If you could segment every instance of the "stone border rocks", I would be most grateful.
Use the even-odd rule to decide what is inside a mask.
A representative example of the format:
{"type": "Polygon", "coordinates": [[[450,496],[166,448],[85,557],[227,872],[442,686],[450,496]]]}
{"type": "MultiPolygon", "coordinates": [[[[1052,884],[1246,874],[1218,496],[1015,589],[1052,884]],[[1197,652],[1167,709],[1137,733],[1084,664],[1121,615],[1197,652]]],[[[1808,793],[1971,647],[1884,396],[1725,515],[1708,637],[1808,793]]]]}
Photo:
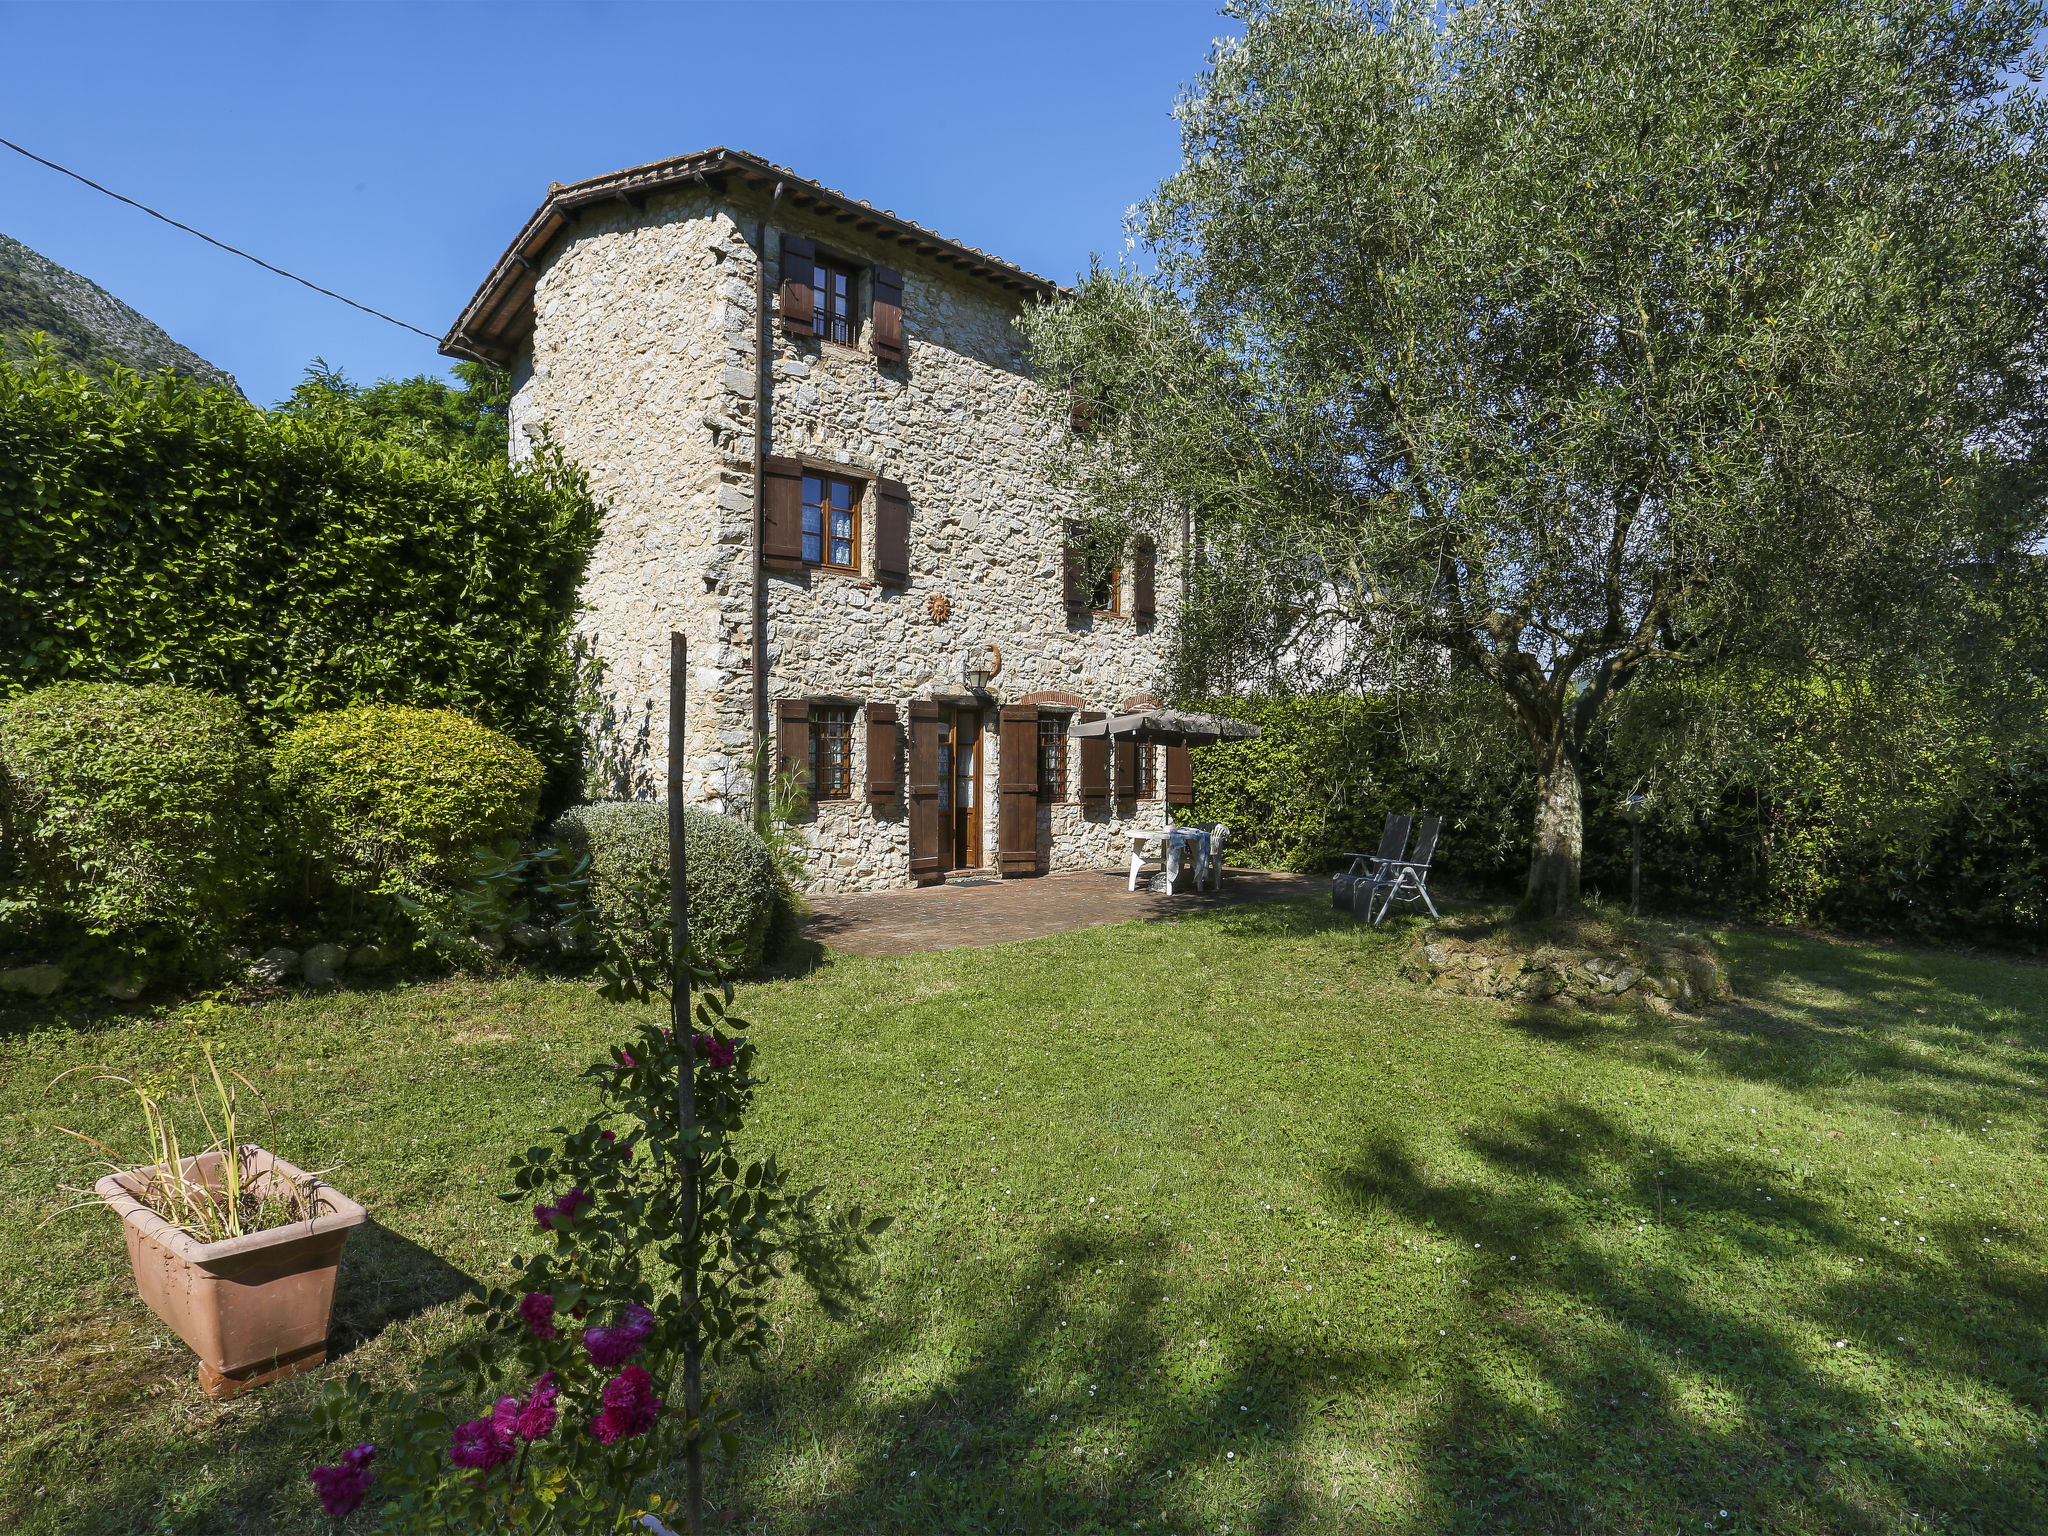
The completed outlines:
{"type": "Polygon", "coordinates": [[[1697,931],[1649,921],[1615,922],[1592,915],[1525,926],[1505,919],[1456,921],[1427,929],[1409,946],[1402,969],[1411,979],[1454,994],[1552,1006],[1598,1009],[1630,1008],[1658,1013],[1695,1011],[1733,997],[1725,962],[1711,941],[1697,931]]]}

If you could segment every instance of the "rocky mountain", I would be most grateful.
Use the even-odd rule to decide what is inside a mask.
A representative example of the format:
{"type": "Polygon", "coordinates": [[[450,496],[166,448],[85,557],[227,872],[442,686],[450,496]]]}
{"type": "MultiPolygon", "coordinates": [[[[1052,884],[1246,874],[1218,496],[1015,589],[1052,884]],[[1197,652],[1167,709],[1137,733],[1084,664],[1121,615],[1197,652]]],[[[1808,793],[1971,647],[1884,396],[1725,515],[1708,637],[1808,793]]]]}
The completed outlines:
{"type": "Polygon", "coordinates": [[[240,392],[234,377],[174,341],[160,327],[89,280],[53,262],[19,242],[0,233],[0,359],[25,356],[32,332],[47,332],[60,357],[80,369],[95,373],[109,360],[147,374],[168,368],[184,376],[240,392]]]}

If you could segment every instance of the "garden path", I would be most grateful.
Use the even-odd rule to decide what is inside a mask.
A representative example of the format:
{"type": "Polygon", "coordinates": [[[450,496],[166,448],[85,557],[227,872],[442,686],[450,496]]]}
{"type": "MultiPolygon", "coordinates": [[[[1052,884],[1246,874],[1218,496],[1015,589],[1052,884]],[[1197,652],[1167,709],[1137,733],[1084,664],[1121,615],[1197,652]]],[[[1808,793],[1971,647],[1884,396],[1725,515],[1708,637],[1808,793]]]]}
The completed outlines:
{"type": "Polygon", "coordinates": [[[1079,928],[1162,918],[1245,902],[1327,893],[1329,877],[1227,868],[1220,893],[1166,895],[1128,891],[1125,872],[1069,871],[1031,879],[1001,880],[990,874],[968,873],[933,887],[808,898],[814,911],[803,927],[805,937],[840,952],[874,956],[901,955],[1022,940],[1079,928]]]}

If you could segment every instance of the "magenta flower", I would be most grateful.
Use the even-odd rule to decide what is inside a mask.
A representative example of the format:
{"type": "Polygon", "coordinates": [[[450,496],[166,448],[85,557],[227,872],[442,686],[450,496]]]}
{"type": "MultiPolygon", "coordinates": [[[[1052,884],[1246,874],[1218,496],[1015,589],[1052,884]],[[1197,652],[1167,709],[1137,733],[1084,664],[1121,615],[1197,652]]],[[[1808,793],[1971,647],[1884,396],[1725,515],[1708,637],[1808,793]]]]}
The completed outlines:
{"type": "Polygon", "coordinates": [[[584,1330],[582,1341],[592,1363],[605,1370],[620,1366],[640,1352],[654,1331],[655,1321],[652,1313],[638,1304],[628,1304],[621,1321],[611,1327],[595,1327],[584,1330]]]}
{"type": "Polygon", "coordinates": [[[603,1409],[591,1422],[591,1433],[601,1444],[609,1446],[621,1439],[643,1434],[654,1427],[663,1404],[654,1396],[652,1378],[639,1366],[629,1366],[605,1386],[602,1396],[603,1409]]]}
{"type": "Polygon", "coordinates": [[[338,1465],[314,1467],[309,1474],[324,1510],[331,1518],[342,1519],[361,1505],[375,1476],[369,1465],[376,1453],[374,1445],[365,1441],[347,1452],[338,1465]]]}
{"type": "Polygon", "coordinates": [[[734,1045],[709,1034],[697,1034],[694,1038],[695,1049],[700,1057],[718,1069],[730,1068],[735,1059],[736,1053],[734,1045]]]}
{"type": "Polygon", "coordinates": [[[450,1460],[459,1467],[482,1472],[486,1472],[510,1459],[516,1448],[509,1433],[501,1433],[494,1413],[493,1417],[474,1420],[458,1425],[453,1432],[449,1454],[450,1460]]]}
{"type": "Polygon", "coordinates": [[[633,1159],[633,1143],[616,1143],[615,1133],[611,1130],[607,1129],[600,1132],[599,1140],[608,1148],[617,1152],[623,1162],[633,1159]]]}
{"type": "Polygon", "coordinates": [[[555,1298],[549,1293],[526,1293],[519,1302],[518,1311],[531,1336],[545,1340],[557,1337],[558,1331],[553,1321],[555,1298]]]}
{"type": "Polygon", "coordinates": [[[540,1377],[525,1402],[518,1405],[518,1411],[511,1424],[511,1431],[523,1440],[532,1441],[545,1438],[556,1427],[559,1390],[553,1383],[554,1374],[550,1369],[540,1377]]]}
{"type": "Polygon", "coordinates": [[[536,1221],[544,1230],[557,1230],[574,1222],[582,1206],[591,1203],[591,1197],[578,1187],[570,1190],[551,1205],[537,1206],[533,1208],[536,1221]]]}

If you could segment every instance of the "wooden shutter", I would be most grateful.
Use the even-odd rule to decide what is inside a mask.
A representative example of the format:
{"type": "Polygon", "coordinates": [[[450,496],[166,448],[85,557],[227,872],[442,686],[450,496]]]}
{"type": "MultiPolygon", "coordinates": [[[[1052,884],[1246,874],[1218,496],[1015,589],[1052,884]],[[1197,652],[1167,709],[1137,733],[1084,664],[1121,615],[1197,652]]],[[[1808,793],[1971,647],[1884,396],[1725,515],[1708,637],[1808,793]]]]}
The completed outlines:
{"type": "Polygon", "coordinates": [[[803,568],[802,524],[802,464],[793,458],[770,456],[764,460],[762,555],[764,563],[775,566],[803,568]]]}
{"type": "Polygon", "coordinates": [[[877,266],[873,273],[872,330],[873,346],[878,359],[888,362],[902,362],[905,357],[902,305],[903,281],[901,274],[893,269],[877,266]]]}
{"type": "Polygon", "coordinates": [[[783,329],[789,334],[809,337],[815,334],[813,295],[815,275],[815,245],[811,240],[785,233],[781,238],[781,267],[780,310],[783,329]]]}
{"type": "Polygon", "coordinates": [[[1151,620],[1156,614],[1155,580],[1157,547],[1154,539],[1149,535],[1139,535],[1134,543],[1133,608],[1135,619],[1151,620]]]}
{"type": "Polygon", "coordinates": [[[872,805],[885,806],[894,803],[899,797],[897,758],[899,743],[899,731],[895,705],[872,700],[866,707],[867,797],[872,805]]]}
{"type": "Polygon", "coordinates": [[[795,770],[803,774],[807,801],[809,786],[810,731],[808,702],[800,699],[777,701],[777,760],[778,774],[795,770]]]}
{"type": "Polygon", "coordinates": [[[1186,805],[1193,803],[1191,761],[1188,748],[1182,746],[1168,746],[1165,750],[1166,803],[1170,805],[1186,805]]]}
{"type": "Polygon", "coordinates": [[[876,489],[876,546],[875,577],[884,584],[903,585],[909,582],[909,535],[910,495],[908,487],[900,481],[880,479],[876,489]]]}
{"type": "Polygon", "coordinates": [[[1147,749],[1128,739],[1116,742],[1116,760],[1115,777],[1117,796],[1120,800],[1136,799],[1137,791],[1137,753],[1147,749]]]}
{"type": "MultiPolygon", "coordinates": [[[[1080,776],[1079,797],[1082,802],[1099,804],[1107,799],[1107,738],[1100,736],[1079,737],[1080,776]]],[[[1078,716],[1078,722],[1083,724],[1104,719],[1101,711],[1083,711],[1078,716]]]]}
{"type": "Polygon", "coordinates": [[[909,703],[908,795],[909,871],[914,884],[927,885],[943,880],[942,839],[938,808],[939,749],[941,729],[940,707],[930,700],[914,700],[909,703]]]}
{"type": "Polygon", "coordinates": [[[1084,554],[1077,542],[1074,529],[1070,526],[1065,529],[1062,548],[1064,605],[1070,616],[1086,614],[1090,606],[1090,595],[1084,554]]]}
{"type": "Polygon", "coordinates": [[[1003,877],[1028,876],[1038,874],[1038,707],[1014,704],[1003,706],[1000,713],[999,846],[997,869],[1003,877]]]}

